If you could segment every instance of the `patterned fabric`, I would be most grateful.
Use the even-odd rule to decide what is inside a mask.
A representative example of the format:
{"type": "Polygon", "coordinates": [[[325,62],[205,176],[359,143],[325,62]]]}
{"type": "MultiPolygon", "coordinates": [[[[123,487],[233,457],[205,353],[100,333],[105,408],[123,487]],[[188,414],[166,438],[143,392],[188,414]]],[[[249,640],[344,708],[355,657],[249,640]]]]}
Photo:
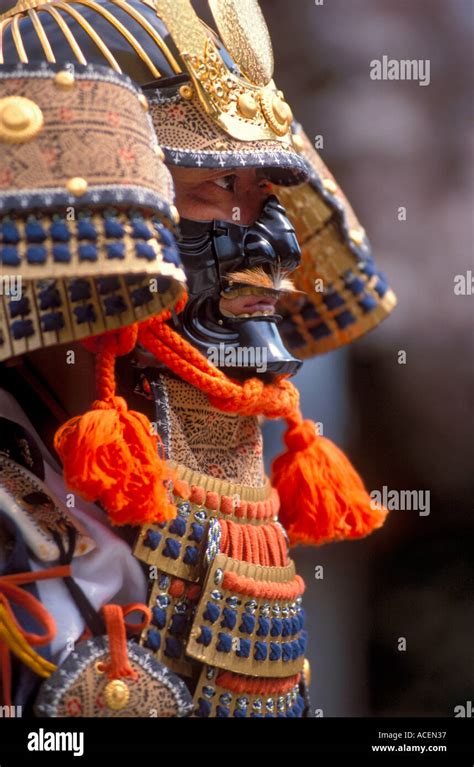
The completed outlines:
{"type": "Polygon", "coordinates": [[[1,98],[27,98],[42,111],[43,127],[31,140],[14,142],[2,139],[2,166],[0,176],[0,212],[15,208],[15,194],[21,194],[21,208],[32,207],[38,204],[44,209],[55,203],[48,199],[47,189],[53,195],[63,187],[63,205],[74,205],[77,201],[72,194],[66,199],[66,183],[70,178],[83,177],[90,187],[81,197],[82,205],[100,202],[134,205],[151,204],[155,210],[166,213],[172,203],[172,186],[169,172],[160,160],[160,154],[149,116],[142,105],[143,95],[128,77],[114,73],[106,67],[97,66],[66,68],[51,64],[38,67],[33,65],[4,66],[0,70],[1,98]],[[57,73],[71,72],[73,83],[68,87],[59,86],[57,73]],[[101,199],[101,190],[112,187],[110,199],[101,199]]]}
{"type": "Polygon", "coordinates": [[[264,476],[262,435],[255,417],[241,417],[234,414],[224,413],[210,406],[206,395],[182,380],[162,375],[152,384],[157,400],[163,403],[167,414],[156,423],[160,435],[164,422],[168,422],[168,436],[167,453],[170,460],[191,470],[220,479],[252,487],[261,487],[265,484],[264,476]]]}
{"type": "Polygon", "coordinates": [[[297,152],[291,144],[273,140],[240,141],[228,135],[206,115],[196,103],[183,99],[177,90],[169,88],[150,93],[150,111],[154,126],[167,163],[173,165],[181,165],[185,167],[222,168],[256,167],[265,169],[267,175],[275,184],[290,185],[302,183],[308,178],[310,167],[306,158],[297,152]]]}

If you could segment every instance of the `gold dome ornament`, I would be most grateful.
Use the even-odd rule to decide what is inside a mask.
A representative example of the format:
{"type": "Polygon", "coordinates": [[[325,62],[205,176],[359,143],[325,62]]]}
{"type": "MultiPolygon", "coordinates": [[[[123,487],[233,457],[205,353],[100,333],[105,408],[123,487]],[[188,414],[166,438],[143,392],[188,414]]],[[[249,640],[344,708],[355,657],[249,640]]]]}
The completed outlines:
{"type": "Polygon", "coordinates": [[[290,123],[293,117],[291,109],[288,103],[278,94],[273,97],[272,103],[273,111],[276,117],[281,124],[290,123]]]}
{"type": "Polygon", "coordinates": [[[183,99],[187,100],[191,100],[193,97],[193,88],[188,85],[183,85],[179,87],[179,92],[183,99]]]}
{"type": "Polygon", "coordinates": [[[62,70],[55,75],[54,81],[57,86],[61,88],[72,88],[75,84],[75,78],[73,73],[66,70],[62,70]]]}
{"type": "Polygon", "coordinates": [[[256,115],[258,110],[258,106],[254,96],[250,93],[244,93],[239,96],[237,104],[239,112],[246,118],[252,118],[256,115]]]}
{"type": "Polygon", "coordinates": [[[76,197],[80,197],[84,195],[87,191],[89,186],[87,180],[81,177],[74,177],[69,179],[66,183],[66,187],[69,192],[76,197]]]}
{"type": "Polygon", "coordinates": [[[10,96],[0,99],[0,140],[10,143],[21,143],[33,139],[41,130],[44,123],[43,113],[39,106],[30,99],[18,96],[10,96]]]}
{"type": "Polygon", "coordinates": [[[119,679],[108,682],[104,690],[104,697],[107,707],[115,711],[121,710],[126,707],[130,697],[130,692],[126,683],[119,679]]]}
{"type": "Polygon", "coordinates": [[[283,136],[288,133],[292,119],[292,113],[289,106],[280,96],[268,88],[260,92],[260,100],[262,111],[266,121],[272,130],[279,136],[283,136]]]}

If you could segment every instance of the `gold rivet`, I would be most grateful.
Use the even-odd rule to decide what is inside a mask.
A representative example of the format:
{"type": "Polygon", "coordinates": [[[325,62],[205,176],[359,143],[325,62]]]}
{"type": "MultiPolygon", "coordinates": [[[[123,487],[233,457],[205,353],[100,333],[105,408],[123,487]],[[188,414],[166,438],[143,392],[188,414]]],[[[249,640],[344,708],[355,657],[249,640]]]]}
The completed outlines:
{"type": "Polygon", "coordinates": [[[216,150],[225,150],[227,145],[226,144],[225,142],[219,139],[214,142],[214,146],[216,150]]]}
{"type": "Polygon", "coordinates": [[[153,149],[154,153],[158,156],[161,161],[163,161],[165,157],[165,155],[162,149],[159,145],[155,145],[153,149]]]}
{"type": "Polygon", "coordinates": [[[273,112],[277,120],[282,124],[286,123],[291,121],[292,114],[289,106],[287,103],[277,96],[273,96],[272,105],[273,112]]]}
{"type": "Polygon", "coordinates": [[[311,681],[311,669],[309,660],[305,657],[303,667],[303,672],[304,680],[307,686],[309,686],[311,681]]]}
{"type": "Polygon", "coordinates": [[[331,178],[327,178],[323,180],[323,187],[329,192],[333,194],[337,192],[338,187],[335,181],[331,178]]]}
{"type": "Polygon", "coordinates": [[[303,139],[300,134],[292,134],[292,141],[294,148],[298,151],[302,151],[304,147],[304,143],[303,139]]]}
{"type": "Polygon", "coordinates": [[[174,224],[178,224],[180,220],[180,216],[178,211],[175,205],[171,205],[170,208],[170,213],[174,224]]]}
{"type": "Polygon", "coordinates": [[[259,97],[262,110],[265,120],[274,133],[280,136],[284,136],[288,131],[290,110],[288,105],[284,102],[270,89],[266,88],[259,92],[259,97]]]}
{"type": "Polygon", "coordinates": [[[74,177],[69,179],[66,183],[66,187],[69,192],[73,195],[77,197],[83,196],[87,192],[88,186],[87,180],[81,177],[74,177]]]}
{"type": "Polygon", "coordinates": [[[29,125],[30,120],[25,110],[14,104],[10,104],[5,107],[2,112],[2,121],[5,127],[14,131],[23,130],[29,125]]]}
{"type": "Polygon", "coordinates": [[[28,140],[34,137],[42,129],[44,120],[42,111],[36,103],[27,98],[15,96],[0,99],[0,139],[12,143],[20,143],[28,140]]]}
{"type": "Polygon", "coordinates": [[[362,228],[354,228],[349,230],[349,235],[350,239],[357,245],[362,245],[364,241],[365,237],[365,230],[362,228]]]}
{"type": "Polygon", "coordinates": [[[104,697],[107,707],[113,710],[120,710],[126,707],[129,700],[130,694],[128,686],[122,680],[111,680],[106,686],[104,690],[104,697]]]}
{"type": "Polygon", "coordinates": [[[187,85],[181,85],[179,89],[179,93],[183,99],[188,100],[189,100],[193,98],[193,90],[191,86],[187,85]]]}
{"type": "Polygon", "coordinates": [[[250,119],[254,117],[257,113],[257,109],[258,109],[256,101],[254,97],[251,93],[244,93],[239,96],[237,104],[239,110],[241,114],[245,117],[250,119]]]}
{"type": "Polygon", "coordinates": [[[64,70],[57,72],[54,78],[54,81],[57,86],[63,88],[69,88],[75,85],[75,80],[74,76],[71,72],[64,70]]]}
{"type": "Polygon", "coordinates": [[[143,94],[139,94],[138,99],[140,104],[145,112],[149,110],[149,105],[147,97],[143,94]]]}

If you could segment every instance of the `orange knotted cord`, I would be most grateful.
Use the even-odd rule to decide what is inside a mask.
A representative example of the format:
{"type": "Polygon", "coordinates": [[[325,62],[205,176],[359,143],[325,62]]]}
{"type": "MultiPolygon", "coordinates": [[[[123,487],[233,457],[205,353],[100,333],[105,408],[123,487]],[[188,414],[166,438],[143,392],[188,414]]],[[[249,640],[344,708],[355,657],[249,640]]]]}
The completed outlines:
{"type": "Polygon", "coordinates": [[[166,313],[158,319],[154,318],[138,325],[138,339],[147,350],[151,352],[181,378],[208,395],[211,404],[222,411],[238,413],[242,415],[263,415],[269,418],[288,417],[297,417],[299,398],[298,390],[288,381],[282,378],[271,384],[266,384],[258,378],[250,378],[241,383],[228,378],[224,373],[213,365],[196,349],[174,330],[163,322],[166,317],[166,313]]]}
{"type": "MultiPolygon", "coordinates": [[[[70,565],[62,565],[47,569],[0,576],[0,603],[14,629],[32,646],[42,646],[51,642],[56,633],[56,627],[54,619],[37,598],[32,594],[18,587],[41,580],[56,578],[63,578],[71,575],[70,565]],[[26,631],[17,621],[10,603],[15,603],[29,613],[45,630],[43,634],[26,631]]],[[[0,674],[2,681],[2,691],[5,705],[11,706],[11,650],[5,639],[0,638],[0,674]]]]}
{"type": "Polygon", "coordinates": [[[221,671],[216,678],[216,685],[223,688],[236,693],[240,693],[264,695],[278,694],[279,695],[289,692],[299,683],[301,675],[297,674],[289,677],[280,679],[262,678],[253,678],[241,675],[228,671],[221,671]]]}
{"type": "Polygon", "coordinates": [[[124,606],[114,605],[104,605],[102,609],[106,624],[109,645],[110,663],[100,663],[100,670],[108,675],[110,679],[128,678],[133,679],[138,678],[138,673],[131,667],[128,655],[126,631],[134,632],[141,631],[147,627],[151,619],[151,610],[145,605],[138,602],[124,606]],[[123,618],[136,611],[143,611],[144,617],[141,623],[127,623],[123,618]]]}

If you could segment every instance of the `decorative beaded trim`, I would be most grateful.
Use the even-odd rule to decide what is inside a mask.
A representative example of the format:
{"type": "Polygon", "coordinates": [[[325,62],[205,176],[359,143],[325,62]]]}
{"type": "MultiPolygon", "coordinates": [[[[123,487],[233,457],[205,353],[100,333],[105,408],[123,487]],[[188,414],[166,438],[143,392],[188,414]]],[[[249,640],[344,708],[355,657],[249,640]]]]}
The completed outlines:
{"type": "MultiPolygon", "coordinates": [[[[302,717],[305,706],[305,702],[299,691],[298,676],[293,676],[286,679],[276,680],[280,685],[280,690],[276,687],[270,692],[265,693],[236,691],[222,684],[224,675],[211,665],[206,665],[203,669],[195,691],[193,717],[204,718],[212,717],[219,718],[291,718],[302,717]]],[[[233,675],[240,682],[244,677],[233,675]]],[[[262,683],[269,681],[264,679],[255,681],[262,683]]],[[[249,688],[253,680],[249,680],[249,688]]]]}
{"type": "Polygon", "coordinates": [[[57,72],[66,70],[72,73],[77,80],[96,81],[121,86],[138,96],[142,93],[140,87],[126,74],[115,72],[108,67],[94,64],[82,65],[70,62],[65,62],[60,64],[44,62],[20,63],[2,65],[0,71],[0,80],[18,78],[24,78],[53,79],[57,72]]]}
{"type": "Polygon", "coordinates": [[[206,508],[218,517],[230,518],[236,521],[248,520],[256,524],[276,519],[279,509],[279,499],[277,491],[272,488],[267,478],[264,486],[256,488],[240,485],[205,475],[169,461],[169,467],[176,471],[179,479],[174,483],[174,493],[179,497],[206,508]]]}
{"type": "MultiPolygon", "coordinates": [[[[80,198],[80,210],[88,206],[100,206],[105,205],[131,207],[142,207],[146,209],[150,209],[171,220],[172,216],[170,204],[155,191],[144,187],[124,184],[94,184],[80,198]]],[[[25,211],[38,209],[42,216],[45,210],[73,207],[75,210],[78,206],[78,198],[66,190],[64,186],[23,189],[13,192],[11,189],[0,191],[0,213],[19,212],[23,215],[25,211]]]]}
{"type": "Polygon", "coordinates": [[[237,168],[244,167],[269,169],[269,178],[273,183],[284,186],[293,186],[305,182],[308,177],[308,164],[303,158],[284,149],[272,151],[258,149],[258,142],[252,142],[253,150],[219,151],[198,151],[161,145],[165,156],[165,162],[171,165],[202,168],[237,168]]]}
{"type": "Polygon", "coordinates": [[[0,264],[13,275],[21,274],[23,280],[34,278],[53,278],[142,273],[167,275],[184,282],[184,274],[181,269],[174,236],[158,215],[151,216],[133,207],[124,212],[113,206],[100,210],[86,207],[79,212],[77,219],[69,220],[66,213],[41,211],[36,214],[23,212],[0,217],[0,264]]]}

